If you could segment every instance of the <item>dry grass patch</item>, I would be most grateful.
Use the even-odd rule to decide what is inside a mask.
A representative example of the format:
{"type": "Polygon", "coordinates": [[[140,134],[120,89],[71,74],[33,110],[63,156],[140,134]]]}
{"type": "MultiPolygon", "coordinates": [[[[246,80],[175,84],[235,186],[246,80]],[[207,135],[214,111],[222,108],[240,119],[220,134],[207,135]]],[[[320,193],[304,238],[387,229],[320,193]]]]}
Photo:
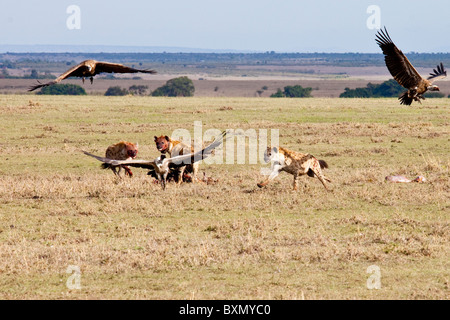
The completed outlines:
{"type": "Polygon", "coordinates": [[[400,107],[395,99],[366,99],[168,98],[133,97],[116,98],[98,97],[34,97],[31,106],[29,96],[0,96],[0,123],[6,129],[0,145],[0,298],[8,299],[304,299],[448,299],[449,208],[448,113],[449,103],[441,98],[436,108],[400,107]],[[151,159],[157,155],[152,136],[170,133],[179,127],[193,131],[193,121],[202,121],[204,129],[280,129],[280,144],[291,149],[310,153],[330,163],[326,173],[332,180],[332,192],[326,192],[318,180],[302,176],[299,192],[292,192],[292,176],[283,173],[265,189],[256,188],[262,165],[202,165],[199,169],[219,182],[211,185],[199,184],[169,185],[165,192],[147,176],[145,170],[134,169],[135,177],[119,180],[109,171],[101,171],[98,162],[81,154],[82,149],[101,155],[111,143],[123,140],[139,142],[139,158],[151,159]],[[402,174],[412,178],[420,174],[428,178],[426,183],[390,184],[383,180],[389,174],[402,174]],[[68,265],[80,266],[82,289],[69,290],[66,286],[68,265]],[[382,287],[379,291],[366,288],[369,265],[380,266],[382,287]]]}

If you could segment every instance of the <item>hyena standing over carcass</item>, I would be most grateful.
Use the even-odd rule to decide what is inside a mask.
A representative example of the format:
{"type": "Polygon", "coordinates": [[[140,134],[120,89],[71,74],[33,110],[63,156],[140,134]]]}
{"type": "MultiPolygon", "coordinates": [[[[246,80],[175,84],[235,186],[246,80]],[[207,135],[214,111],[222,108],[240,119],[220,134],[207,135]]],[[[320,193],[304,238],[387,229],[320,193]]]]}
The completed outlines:
{"type": "Polygon", "coordinates": [[[324,176],[321,169],[328,168],[328,164],[323,160],[319,160],[310,154],[305,154],[293,151],[283,148],[272,148],[268,147],[264,155],[264,159],[266,163],[271,162],[271,173],[267,179],[257,184],[260,188],[265,186],[272,180],[282,171],[292,174],[294,176],[293,189],[297,191],[298,185],[298,179],[300,175],[304,175],[306,174],[311,177],[316,176],[327,190],[329,190],[325,182],[325,181],[330,182],[332,181],[324,176]]]}
{"type": "MultiPolygon", "coordinates": [[[[163,136],[163,135],[159,137],[155,136],[154,135],[154,139],[157,149],[163,154],[167,153],[171,157],[195,152],[194,147],[194,143],[191,143],[191,145],[172,139],[168,136],[163,136]]],[[[177,177],[177,184],[181,184],[185,173],[192,173],[192,179],[191,179],[193,183],[197,182],[197,175],[199,167],[199,163],[195,161],[195,163],[180,167],[175,170],[179,170],[176,175],[177,177]]],[[[200,144],[200,149],[204,147],[203,143],[200,144]]]]}
{"type": "MultiPolygon", "coordinates": [[[[137,155],[138,149],[138,145],[127,141],[122,141],[112,145],[107,148],[105,155],[106,158],[116,160],[129,160],[134,159],[137,155]]],[[[101,168],[105,169],[109,168],[113,171],[116,176],[121,177],[120,174],[122,167],[125,171],[125,174],[127,174],[131,177],[133,175],[129,167],[125,165],[113,166],[109,164],[103,163],[101,168]]]]}

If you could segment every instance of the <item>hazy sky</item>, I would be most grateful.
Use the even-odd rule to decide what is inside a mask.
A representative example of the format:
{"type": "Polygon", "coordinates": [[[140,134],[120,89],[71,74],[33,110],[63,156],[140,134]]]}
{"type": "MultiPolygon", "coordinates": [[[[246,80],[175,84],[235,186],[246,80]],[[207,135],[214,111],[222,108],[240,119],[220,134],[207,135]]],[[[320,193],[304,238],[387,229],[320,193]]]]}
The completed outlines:
{"type": "Polygon", "coordinates": [[[137,0],[45,0],[39,1],[3,0],[1,6],[0,33],[0,45],[46,45],[50,44],[67,45],[107,45],[180,47],[223,50],[294,52],[380,52],[374,40],[376,30],[370,29],[366,24],[373,25],[376,20],[372,19],[374,12],[368,13],[368,7],[374,5],[379,8],[381,25],[387,27],[394,42],[405,52],[450,52],[450,0],[425,1],[421,0],[317,0],[313,1],[293,0],[137,0]],[[65,11],[71,4],[80,8],[79,29],[68,29],[67,22],[71,15],[65,11]]]}

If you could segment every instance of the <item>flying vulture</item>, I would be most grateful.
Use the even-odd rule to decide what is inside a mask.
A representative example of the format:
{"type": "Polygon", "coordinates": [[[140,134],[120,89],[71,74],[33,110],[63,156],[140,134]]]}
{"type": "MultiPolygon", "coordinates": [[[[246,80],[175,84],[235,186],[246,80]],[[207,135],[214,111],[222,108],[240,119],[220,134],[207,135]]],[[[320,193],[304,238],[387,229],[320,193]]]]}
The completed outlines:
{"type": "Polygon", "coordinates": [[[427,79],[423,78],[417,71],[402,52],[402,51],[398,49],[391,39],[385,27],[384,30],[379,30],[376,36],[376,41],[385,56],[385,62],[388,69],[391,74],[397,82],[408,90],[398,98],[403,105],[411,105],[413,100],[420,102],[420,99],[424,99],[423,94],[427,91],[439,91],[439,87],[433,84],[434,81],[445,78],[447,74],[442,63],[435,68],[427,79]]]}
{"type": "Polygon", "coordinates": [[[168,158],[164,155],[162,155],[154,160],[115,160],[97,156],[85,151],[83,153],[111,166],[118,166],[123,165],[144,168],[154,170],[163,189],[165,189],[166,181],[170,169],[179,167],[202,160],[208,157],[215,148],[222,144],[223,138],[228,132],[223,131],[220,136],[215,139],[212,143],[203,149],[197,152],[168,158]]]}
{"type": "Polygon", "coordinates": [[[93,60],[86,60],[71,68],[54,80],[47,83],[41,84],[38,80],[39,84],[31,87],[28,91],[33,91],[39,88],[51,85],[58,83],[63,80],[70,77],[81,77],[84,84],[85,77],[89,77],[92,85],[94,75],[102,73],[137,73],[137,72],[154,74],[157,72],[153,70],[147,70],[137,69],[125,66],[121,64],[114,63],[104,62],[93,60]]]}

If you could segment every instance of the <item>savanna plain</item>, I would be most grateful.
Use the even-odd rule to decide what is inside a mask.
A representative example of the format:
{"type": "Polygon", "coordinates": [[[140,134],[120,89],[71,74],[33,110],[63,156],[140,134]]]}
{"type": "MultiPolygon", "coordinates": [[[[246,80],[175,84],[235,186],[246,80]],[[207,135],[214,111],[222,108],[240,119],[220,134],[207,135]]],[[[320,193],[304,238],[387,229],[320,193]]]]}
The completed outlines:
{"type": "Polygon", "coordinates": [[[279,98],[200,97],[184,98],[139,97],[0,95],[0,299],[449,299],[449,119],[450,99],[429,99],[409,107],[399,105],[397,99],[279,98]],[[107,146],[122,140],[139,142],[138,159],[152,159],[159,155],[152,140],[155,135],[169,135],[176,129],[186,129],[193,133],[194,121],[202,121],[204,131],[211,129],[278,129],[280,145],[293,150],[310,153],[330,164],[324,175],[332,179],[328,193],[316,178],[302,176],[299,190],[292,191],[292,176],[283,173],[264,189],[255,185],[262,179],[261,170],[267,164],[200,164],[200,171],[218,182],[176,185],[170,182],[164,191],[143,169],[133,168],[134,177],[116,178],[110,170],[102,170],[98,161],[82,154],[80,149],[103,156],[107,146]],[[394,173],[413,178],[421,174],[428,180],[423,183],[387,183],[383,178],[394,173]],[[79,268],[80,288],[68,287],[70,265],[79,268]],[[381,287],[375,289],[368,286],[371,265],[378,267],[381,287]]]}

